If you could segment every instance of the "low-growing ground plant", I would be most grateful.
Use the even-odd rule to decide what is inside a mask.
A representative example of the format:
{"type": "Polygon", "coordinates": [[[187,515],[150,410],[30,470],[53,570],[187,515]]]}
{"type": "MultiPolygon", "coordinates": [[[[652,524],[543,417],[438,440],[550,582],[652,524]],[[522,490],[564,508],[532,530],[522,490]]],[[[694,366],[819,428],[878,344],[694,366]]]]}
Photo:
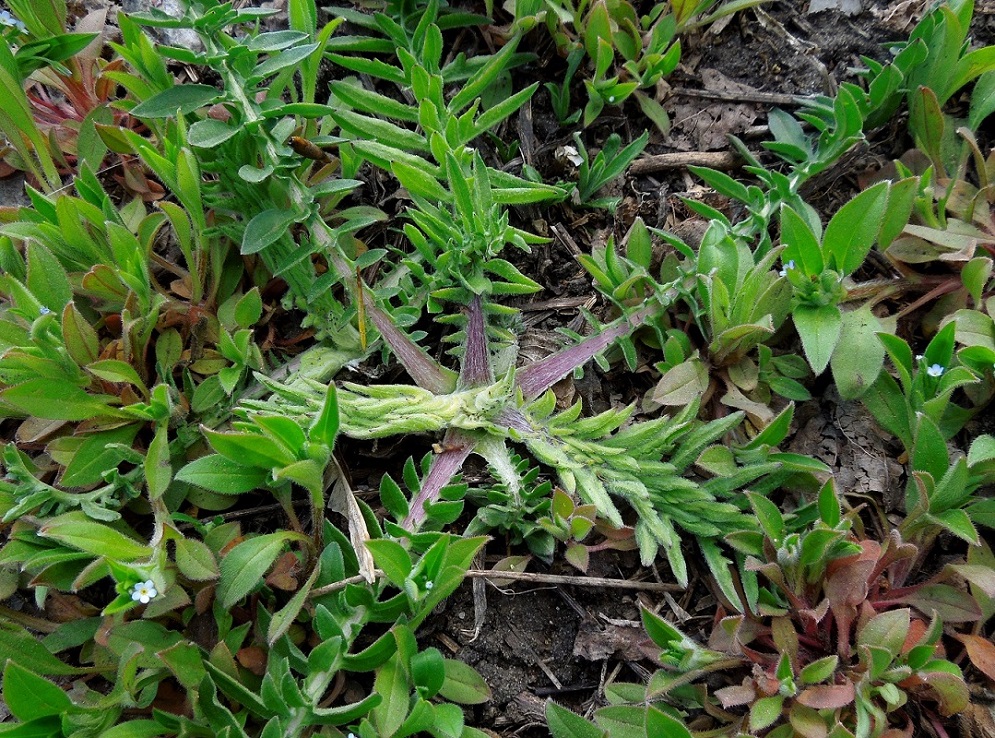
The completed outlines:
{"type": "Polygon", "coordinates": [[[471,707],[492,697],[478,671],[425,642],[423,629],[495,538],[502,549],[497,573],[536,561],[580,576],[614,551],[639,551],[623,564],[705,592],[705,615],[677,628],[668,613],[642,608],[643,652],[657,668],[643,683],[609,679],[588,719],[550,701],[545,716],[554,737],[731,735],[894,738],[923,725],[942,737],[969,703],[976,671],[995,679],[987,625],[995,609],[995,560],[983,538],[994,525],[995,440],[975,425],[995,395],[992,190],[983,123],[995,107],[992,48],[969,48],[973,2],[953,0],[931,9],[886,63],[867,59],[862,81],[805,101],[796,115],[772,110],[765,156],[734,140],[743,172],[691,171],[736,208],[687,198],[686,207],[710,223],[695,243],[633,219],[630,196],[604,195],[654,139],[646,130],[599,132],[593,121],[633,96],[660,134],[670,126],[658,87],[676,68],[693,31],[759,3],[513,2],[480,15],[439,1],[398,0],[322,12],[312,0],[287,0],[287,26],[274,27],[276,10],[217,0],[188,0],[174,16],[157,7],[117,18],[113,36],[100,12],[75,20],[65,0],[13,1],[0,13],[1,163],[26,177],[28,206],[0,208],[0,532],[0,630],[6,736],[484,737],[471,707]],[[829,465],[789,450],[801,403],[818,401],[830,382],[842,401],[860,399],[906,472],[899,504],[835,487],[829,465]],[[524,362],[525,301],[538,294],[566,214],[584,247],[575,256],[597,294],[549,355],[524,362]],[[912,151],[827,214],[807,202],[805,186],[906,108],[912,151]],[[530,147],[541,50],[529,29],[542,24],[567,63],[566,79],[548,83],[551,125],[590,127],[562,134],[576,148],[575,181],[544,181],[530,147]],[[353,489],[350,448],[397,437],[409,445],[361,490],[353,489]],[[558,390],[625,376],[630,384],[601,407],[558,390]],[[156,43],[149,29],[186,30],[198,45],[156,43]],[[619,233],[588,248],[586,221],[619,233]],[[577,74],[588,92],[583,114],[569,100],[577,74]]]}

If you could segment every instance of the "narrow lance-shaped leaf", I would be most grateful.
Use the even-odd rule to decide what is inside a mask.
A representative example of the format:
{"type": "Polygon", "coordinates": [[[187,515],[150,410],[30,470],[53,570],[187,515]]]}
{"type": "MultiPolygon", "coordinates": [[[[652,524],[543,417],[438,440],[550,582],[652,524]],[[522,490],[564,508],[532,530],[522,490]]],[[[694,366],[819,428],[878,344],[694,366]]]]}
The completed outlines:
{"type": "Polygon", "coordinates": [[[387,344],[418,386],[437,394],[446,394],[452,392],[456,385],[455,377],[430,357],[399,329],[395,325],[389,315],[375,305],[368,303],[366,307],[368,315],[387,344]]]}
{"type": "Polygon", "coordinates": [[[493,374],[490,366],[485,326],[480,295],[475,295],[470,304],[468,321],[465,332],[466,336],[464,355],[462,360],[459,385],[464,389],[481,386],[493,383],[493,374]]]}
{"type": "Polygon", "coordinates": [[[334,446],[335,439],[339,429],[340,421],[337,394],[334,384],[330,382],[327,388],[322,410],[316,418],[310,428],[310,440],[322,443],[330,448],[334,446]]]}
{"type": "Polygon", "coordinates": [[[443,451],[434,457],[430,468],[422,483],[420,490],[411,503],[409,513],[401,525],[408,530],[416,530],[424,520],[427,514],[425,508],[426,503],[438,499],[442,489],[460,469],[475,445],[475,440],[460,430],[451,428],[447,432],[442,442],[443,451]]]}
{"type": "Polygon", "coordinates": [[[642,323],[655,308],[655,306],[642,309],[620,321],[615,325],[576,345],[563,350],[532,364],[517,372],[516,377],[516,386],[521,390],[526,401],[535,399],[557,382],[607,348],[617,339],[627,334],[642,323]]]}

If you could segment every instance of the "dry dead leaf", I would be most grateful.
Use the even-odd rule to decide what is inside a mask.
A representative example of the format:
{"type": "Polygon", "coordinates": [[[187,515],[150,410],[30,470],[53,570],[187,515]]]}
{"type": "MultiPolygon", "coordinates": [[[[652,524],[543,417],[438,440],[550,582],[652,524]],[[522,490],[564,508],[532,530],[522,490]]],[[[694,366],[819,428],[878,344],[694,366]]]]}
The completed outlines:
{"type": "Polygon", "coordinates": [[[280,556],[277,560],[271,572],[266,578],[266,585],[285,591],[296,591],[299,584],[296,575],[301,567],[296,556],[292,552],[287,552],[280,556]]]}
{"type": "Polygon", "coordinates": [[[971,663],[990,679],[995,681],[995,645],[988,639],[981,636],[968,634],[960,634],[956,636],[964,645],[971,663]]]}
{"type": "MultiPolygon", "coordinates": [[[[696,150],[701,151],[724,150],[728,148],[728,134],[741,135],[758,117],[758,106],[753,103],[740,103],[721,101],[704,104],[703,100],[696,98],[681,98],[675,107],[672,117],[674,124],[667,144],[680,151],[696,150]]],[[[757,92],[755,88],[732,80],[716,70],[707,68],[701,70],[702,86],[708,91],[734,93],[757,92]]]]}
{"type": "Polygon", "coordinates": [[[266,651],[257,646],[249,646],[239,650],[236,655],[238,662],[245,668],[257,676],[261,676],[265,674],[267,661],[267,656],[266,651]]]}
{"type": "MultiPolygon", "coordinates": [[[[371,584],[375,579],[375,565],[372,555],[365,544],[371,538],[364,518],[353,493],[337,461],[333,456],[329,473],[334,475],[330,488],[328,506],[335,512],[346,518],[348,524],[350,541],[357,556],[359,565],[359,573],[371,584]]],[[[321,524],[320,520],[315,524],[321,524]]]]}
{"type": "Polygon", "coordinates": [[[644,654],[640,647],[640,642],[645,640],[645,633],[641,627],[633,626],[609,624],[602,626],[594,620],[585,620],[580,624],[573,648],[573,655],[593,661],[602,661],[617,654],[619,658],[629,661],[637,661],[643,658],[644,654]]]}

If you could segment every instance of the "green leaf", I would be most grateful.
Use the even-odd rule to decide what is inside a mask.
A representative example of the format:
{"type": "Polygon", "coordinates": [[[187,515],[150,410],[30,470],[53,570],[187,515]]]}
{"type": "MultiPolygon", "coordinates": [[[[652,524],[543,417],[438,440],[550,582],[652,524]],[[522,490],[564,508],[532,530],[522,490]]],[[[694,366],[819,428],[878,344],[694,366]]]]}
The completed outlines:
{"type": "Polygon", "coordinates": [[[46,716],[26,723],[8,724],[0,725],[0,735],[16,738],[51,738],[62,735],[62,722],[60,717],[52,716],[46,716]]]}
{"type": "Polygon", "coordinates": [[[929,519],[933,521],[955,535],[972,545],[979,545],[980,539],[970,514],[962,509],[956,508],[929,515],[929,519]]]}
{"type": "Polygon", "coordinates": [[[196,689],[205,676],[204,658],[200,648],[191,642],[180,641],[169,647],[156,652],[156,656],[163,661],[183,687],[191,690],[196,689]]]}
{"type": "Polygon", "coordinates": [[[707,389],[710,381],[707,369],[699,359],[690,359],[671,368],[665,373],[651,393],[650,398],[653,402],[661,405],[676,406],[688,405],[701,397],[707,389]]]}
{"type": "Polygon", "coordinates": [[[826,681],[835,672],[839,659],[837,655],[831,655],[817,660],[807,665],[801,670],[800,677],[801,681],[806,684],[817,684],[826,681]]]}
{"type": "Polygon", "coordinates": [[[419,123],[419,116],[417,108],[367,89],[360,85],[345,81],[333,81],[328,86],[334,96],[351,107],[362,112],[388,117],[397,120],[413,123],[419,123]]]}
{"type": "Polygon", "coordinates": [[[944,437],[934,421],[925,414],[918,413],[914,447],[912,455],[912,470],[920,472],[927,472],[932,475],[934,482],[943,478],[950,466],[949,452],[944,437]]]}
{"type": "MultiPolygon", "coordinates": [[[[597,724],[613,738],[646,738],[647,734],[646,722],[647,718],[646,713],[647,707],[639,705],[624,705],[620,704],[599,709],[595,712],[594,717],[597,724]]],[[[643,694],[637,698],[641,702],[644,698],[643,694]]]]}
{"type": "Polygon", "coordinates": [[[927,584],[920,587],[916,587],[912,593],[897,599],[901,602],[909,605],[924,613],[930,613],[935,611],[937,616],[945,623],[973,622],[978,620],[981,614],[981,609],[976,601],[968,592],[947,584],[927,584]]]}
{"type": "Polygon", "coordinates": [[[438,694],[445,699],[459,704],[468,705],[481,704],[491,699],[492,693],[482,676],[470,665],[458,660],[450,659],[444,659],[444,666],[445,679],[438,694]]]}
{"type": "Polygon", "coordinates": [[[287,231],[291,224],[298,220],[296,215],[292,210],[272,208],[261,212],[254,216],[246,226],[243,236],[241,248],[241,254],[246,255],[257,253],[281,239],[287,231]]]}
{"type": "Polygon", "coordinates": [[[855,271],[862,263],[876,240],[881,229],[888,202],[889,184],[885,180],[865,190],[844,205],[829,222],[823,240],[823,253],[828,267],[834,268],[845,276],[855,271]]]}
{"type": "Polygon", "coordinates": [[[546,703],[545,715],[550,732],[554,738],[608,738],[608,733],[584,718],[556,704],[549,699],[546,703]]]}
{"type": "Polygon", "coordinates": [[[831,359],[831,368],[838,392],[843,399],[848,400],[856,399],[866,392],[876,380],[883,367],[885,352],[884,346],[878,337],[878,333],[883,327],[868,303],[859,308],[843,313],[841,330],[837,345],[846,350],[834,350],[831,359]]]}
{"type": "Polygon", "coordinates": [[[405,152],[412,151],[429,151],[429,146],[425,136],[380,119],[344,110],[340,110],[331,114],[334,119],[347,134],[377,142],[383,146],[395,148],[405,152]]]}
{"type": "Polygon", "coordinates": [[[989,71],[981,75],[977,81],[972,92],[968,122],[968,127],[973,131],[977,131],[982,122],[995,110],[995,72],[989,71]]]}
{"type": "Polygon", "coordinates": [[[67,664],[52,654],[34,637],[26,630],[20,626],[4,618],[0,620],[0,653],[7,654],[16,654],[18,665],[37,674],[62,675],[78,674],[80,670],[67,664]]]}
{"type": "Polygon", "coordinates": [[[782,695],[773,695],[775,696],[761,698],[755,701],[750,710],[749,725],[751,732],[759,732],[772,725],[780,718],[784,699],[782,695]]]}
{"type": "Polygon", "coordinates": [[[121,412],[108,406],[107,401],[111,399],[108,395],[91,395],[80,388],[59,379],[39,378],[31,379],[0,392],[0,399],[17,409],[29,415],[39,418],[56,420],[79,421],[102,416],[121,417],[121,412]]]}
{"type": "Polygon", "coordinates": [[[337,394],[334,383],[329,382],[326,390],[325,397],[320,413],[316,416],[309,430],[309,440],[323,444],[329,448],[333,448],[340,425],[340,420],[337,394]]]}
{"type": "Polygon", "coordinates": [[[239,432],[220,432],[201,426],[201,430],[216,451],[234,462],[265,469],[281,468],[298,461],[289,451],[263,435],[239,432]]]}
{"type": "Polygon", "coordinates": [[[427,648],[417,652],[411,658],[409,667],[412,680],[420,695],[425,699],[429,699],[438,694],[446,678],[443,658],[437,648],[427,648]]]}
{"type": "Polygon", "coordinates": [[[781,212],[781,244],[784,249],[781,255],[782,264],[793,260],[796,266],[807,276],[812,276],[821,274],[825,266],[821,249],[818,240],[804,219],[794,210],[786,205],[782,205],[781,212]]]}
{"type": "Polygon", "coordinates": [[[131,423],[120,427],[87,435],[75,452],[64,470],[60,482],[64,487],[83,487],[100,483],[103,472],[116,467],[122,458],[121,450],[110,445],[117,444],[130,447],[139,429],[139,424],[131,423]]]}
{"type": "Polygon", "coordinates": [[[634,94],[642,112],[658,129],[665,136],[669,134],[671,126],[670,118],[665,108],[651,96],[641,91],[637,90],[634,94]]]}
{"type": "Polygon", "coordinates": [[[271,76],[284,69],[299,64],[317,49],[318,44],[305,44],[280,52],[258,65],[251,73],[249,80],[256,80],[271,76]]]}
{"type": "Polygon", "coordinates": [[[182,84],[162,91],[134,107],[131,111],[131,115],[138,117],[151,118],[167,118],[178,114],[185,115],[215,101],[220,95],[219,91],[210,85],[200,84],[182,84]]]}
{"type": "MultiPolygon", "coordinates": [[[[957,61],[953,76],[946,89],[939,92],[944,95],[944,102],[954,93],[973,79],[995,69],[995,46],[986,46],[970,52],[966,54],[957,61]]],[[[966,7],[970,5],[962,4],[966,7]]]]}
{"type": "Polygon", "coordinates": [[[258,287],[254,287],[239,298],[235,305],[234,312],[234,316],[235,322],[239,328],[245,329],[252,328],[261,319],[263,307],[262,301],[258,287]]]}
{"type": "Polygon", "coordinates": [[[188,130],[188,143],[192,146],[200,148],[215,148],[237,134],[239,129],[225,122],[211,118],[195,122],[188,130]]]}
{"type": "Polygon", "coordinates": [[[189,483],[222,494],[238,494],[265,487],[270,473],[265,469],[247,466],[218,454],[210,454],[190,462],[176,474],[176,480],[189,483]]]}
{"type": "Polygon", "coordinates": [[[79,365],[85,365],[97,360],[100,352],[99,340],[95,331],[90,323],[76,307],[74,303],[70,302],[65,307],[62,314],[62,331],[63,339],[70,357],[79,365]]]}
{"type": "Polygon", "coordinates": [[[287,532],[279,532],[259,536],[245,540],[234,547],[226,554],[221,563],[220,576],[217,592],[218,602],[226,609],[231,607],[247,595],[260,584],[263,576],[272,565],[288,541],[303,538],[298,534],[287,532]]]}
{"type": "Polygon", "coordinates": [[[645,727],[647,736],[665,736],[669,738],[692,738],[691,732],[681,721],[651,705],[647,709],[645,727]]]}
{"type": "Polygon", "coordinates": [[[149,558],[152,554],[151,548],[109,526],[90,519],[81,511],[73,511],[50,519],[44,523],[38,531],[39,536],[52,539],[96,556],[104,556],[115,561],[126,562],[149,558]]]}
{"type": "Polygon", "coordinates": [[[244,164],[238,170],[238,176],[247,182],[254,184],[258,184],[262,182],[272,175],[276,168],[272,164],[268,164],[258,167],[248,164],[244,164]]]}
{"type": "Polygon", "coordinates": [[[267,632],[267,643],[272,647],[276,642],[290,627],[301,611],[311,590],[320,574],[320,560],[306,581],[282,609],[273,614],[267,632]]]}
{"type": "Polygon", "coordinates": [[[910,626],[911,611],[907,608],[902,608],[881,613],[870,619],[857,633],[857,646],[863,645],[872,646],[884,649],[894,658],[900,653],[910,626]]]}
{"type": "Polygon", "coordinates": [[[750,503],[761,527],[774,544],[780,544],[784,536],[785,526],[783,518],[778,507],[764,496],[751,492],[747,492],[750,503]]]}
{"type": "MultiPolygon", "coordinates": [[[[309,34],[299,30],[279,30],[281,31],[266,32],[250,38],[245,45],[249,50],[256,52],[269,52],[278,51],[300,42],[308,38],[309,34]]],[[[300,3],[292,3],[292,5],[303,5],[300,3]]]]}
{"type": "Polygon", "coordinates": [[[145,386],[135,369],[129,364],[123,361],[114,359],[103,359],[90,364],[85,368],[95,376],[106,381],[114,383],[124,383],[131,384],[144,390],[145,386]]]}
{"type": "Polygon", "coordinates": [[[370,551],[378,568],[382,569],[390,582],[397,587],[403,590],[404,584],[412,570],[412,563],[409,553],[397,542],[386,539],[373,539],[365,542],[370,551]]]}
{"type": "Polygon", "coordinates": [[[382,697],[382,702],[372,711],[371,720],[379,735],[393,735],[403,723],[408,711],[408,701],[409,685],[403,670],[399,664],[399,660],[397,654],[380,667],[374,682],[374,692],[382,697]]]}
{"type": "Polygon", "coordinates": [[[177,566],[181,574],[191,580],[196,581],[205,581],[214,579],[219,576],[219,569],[217,561],[213,552],[203,541],[181,537],[175,540],[175,557],[177,566]]]}
{"type": "Polygon", "coordinates": [[[72,298],[72,288],[66,270],[52,252],[37,242],[31,240],[26,248],[27,266],[27,287],[36,299],[51,311],[61,313],[72,298]]]}
{"type": "Polygon", "coordinates": [[[152,499],[159,499],[167,490],[173,475],[170,453],[168,430],[168,425],[164,423],[159,425],[153,438],[147,450],[143,465],[148,493],[152,499]]]}
{"type": "Polygon", "coordinates": [[[5,666],[3,676],[3,698],[11,713],[18,719],[24,722],[51,715],[60,715],[75,711],[75,706],[63,690],[51,682],[20,666],[12,660],[8,660],[5,666]]]}
{"type": "Polygon", "coordinates": [[[826,368],[839,341],[842,330],[843,320],[839,308],[834,305],[827,305],[816,307],[803,304],[796,306],[792,314],[793,320],[803,346],[806,357],[815,375],[821,374],[826,368]]]}
{"type": "Polygon", "coordinates": [[[741,448],[750,450],[762,448],[766,446],[776,447],[784,441],[788,434],[793,417],[794,403],[790,403],[785,409],[758,434],[741,448]]]}
{"type": "Polygon", "coordinates": [[[909,222],[912,209],[919,194],[919,177],[910,177],[891,184],[886,211],[877,240],[879,249],[884,250],[898,237],[909,222]]]}
{"type": "Polygon", "coordinates": [[[131,720],[116,725],[101,732],[101,738],[153,738],[164,735],[170,731],[155,721],[151,720],[131,720]]]}

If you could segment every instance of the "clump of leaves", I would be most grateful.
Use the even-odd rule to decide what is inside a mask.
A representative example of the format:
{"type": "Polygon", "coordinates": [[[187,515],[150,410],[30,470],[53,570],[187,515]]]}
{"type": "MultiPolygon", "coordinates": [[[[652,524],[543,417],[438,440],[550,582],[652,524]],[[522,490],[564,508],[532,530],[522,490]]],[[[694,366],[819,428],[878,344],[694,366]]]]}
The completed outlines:
{"type": "MultiPolygon", "coordinates": [[[[751,523],[736,506],[721,499],[733,490],[780,469],[781,462],[755,456],[729,477],[700,484],[683,476],[704,448],[737,426],[743,417],[737,413],[705,424],[695,420],[697,405],[691,405],[675,417],[635,423],[619,430],[635,410],[631,407],[580,420],[581,404],[555,414],[555,397],[547,388],[600,352],[642,320],[646,311],[637,312],[578,344],[524,368],[494,371],[500,355],[489,351],[480,301],[472,302],[467,320],[461,372],[458,380],[432,360],[391,323],[388,315],[375,308],[370,314],[384,338],[420,386],[346,386],[338,392],[343,433],[360,438],[384,437],[402,432],[445,431],[441,447],[401,525],[413,531],[423,525],[442,489],[472,451],[482,455],[509,491],[522,488],[506,442],[513,440],[523,442],[536,459],[555,469],[563,489],[596,506],[600,514],[618,528],[625,524],[611,495],[622,497],[636,512],[635,536],[644,562],[650,563],[662,547],[679,582],[687,582],[687,567],[679,542],[678,527],[696,535],[703,543],[710,566],[721,570],[728,566],[714,539],[751,523]]],[[[315,389],[294,392],[271,382],[275,395],[271,401],[245,403],[246,410],[309,418],[318,407],[315,389]]]]}
{"type": "Polygon", "coordinates": [[[942,625],[975,622],[983,615],[976,598],[958,586],[958,566],[948,568],[923,581],[910,584],[908,563],[917,558],[918,549],[893,531],[885,544],[860,536],[854,512],[843,515],[832,483],[823,487],[817,502],[787,517],[767,498],[749,492],[749,499],[763,532],[734,533],[729,541],[747,557],[742,583],[750,607],[746,612],[718,618],[706,649],[658,616],[643,613],[648,634],[660,649],[662,666],[645,688],[618,683],[605,692],[614,701],[663,699],[684,708],[705,708],[720,734],[882,736],[910,732],[913,719],[921,715],[935,724],[967,707],[970,697],[960,668],[945,656],[942,625]],[[741,683],[711,691],[699,680],[713,672],[734,673],[745,666],[747,671],[741,683]]]}
{"type": "Polygon", "coordinates": [[[622,550],[633,550],[637,548],[634,530],[628,527],[620,529],[597,517],[597,511],[594,505],[577,505],[562,489],[556,489],[553,495],[549,515],[538,519],[537,524],[554,539],[565,545],[564,557],[568,563],[583,572],[587,572],[591,553],[607,549],[622,550]],[[602,540],[596,543],[584,543],[593,532],[600,535],[602,540]]]}
{"type": "Polygon", "coordinates": [[[681,58],[681,44],[677,35],[760,3],[765,0],[741,0],[726,3],[709,13],[715,0],[681,0],[655,4],[647,15],[639,17],[636,4],[623,0],[511,0],[504,5],[515,16],[510,29],[526,31],[541,24],[547,28],[561,55],[568,59],[568,71],[561,86],[547,84],[561,123],[572,123],[579,119],[579,114],[570,113],[570,83],[584,58],[593,72],[584,81],[588,100],[583,111],[583,125],[588,126],[599,116],[605,106],[620,106],[633,95],[644,113],[664,134],[670,129],[669,117],[656,98],[655,86],[675,70],[681,58]]]}

